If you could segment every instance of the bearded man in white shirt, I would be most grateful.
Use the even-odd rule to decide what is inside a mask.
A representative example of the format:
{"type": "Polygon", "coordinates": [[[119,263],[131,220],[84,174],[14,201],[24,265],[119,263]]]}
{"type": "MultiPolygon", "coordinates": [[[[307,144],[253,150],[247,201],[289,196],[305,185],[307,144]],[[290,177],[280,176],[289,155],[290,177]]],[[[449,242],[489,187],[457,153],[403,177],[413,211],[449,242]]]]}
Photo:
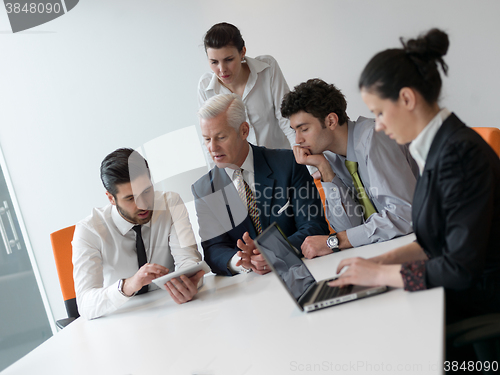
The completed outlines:
{"type": "MultiPolygon", "coordinates": [[[[201,257],[198,251],[186,208],[178,194],[170,192],[155,192],[151,182],[149,170],[146,160],[134,150],[122,148],[110,153],[101,163],[101,178],[110,204],[102,208],[94,208],[91,215],[77,224],[72,244],[73,250],[74,280],[78,310],[81,316],[91,319],[113,312],[136,294],[141,294],[158,287],[150,283],[156,278],[176,269],[199,262],[201,257]]],[[[168,291],[177,304],[192,300],[205,272],[201,271],[189,278],[185,276],[173,279],[165,284],[168,291]]]]}

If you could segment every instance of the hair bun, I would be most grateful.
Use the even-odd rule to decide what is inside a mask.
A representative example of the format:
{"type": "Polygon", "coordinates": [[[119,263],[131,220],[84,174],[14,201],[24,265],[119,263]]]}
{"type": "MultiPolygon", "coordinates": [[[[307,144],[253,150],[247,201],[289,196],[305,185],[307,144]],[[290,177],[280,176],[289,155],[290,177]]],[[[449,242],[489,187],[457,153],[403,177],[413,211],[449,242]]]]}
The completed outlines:
{"type": "Polygon", "coordinates": [[[436,28],[430,30],[424,35],[419,36],[417,39],[409,39],[406,43],[402,40],[404,48],[407,53],[411,53],[427,55],[430,57],[438,58],[443,56],[447,53],[449,45],[449,40],[448,35],[444,32],[436,28]]]}
{"type": "Polygon", "coordinates": [[[422,35],[415,39],[411,39],[405,42],[402,37],[400,39],[404,50],[417,65],[422,65],[417,62],[424,62],[424,61],[436,63],[437,61],[441,66],[445,75],[447,72],[447,67],[442,58],[447,53],[449,45],[449,39],[447,34],[443,31],[434,27],[424,35],[422,35]]]}

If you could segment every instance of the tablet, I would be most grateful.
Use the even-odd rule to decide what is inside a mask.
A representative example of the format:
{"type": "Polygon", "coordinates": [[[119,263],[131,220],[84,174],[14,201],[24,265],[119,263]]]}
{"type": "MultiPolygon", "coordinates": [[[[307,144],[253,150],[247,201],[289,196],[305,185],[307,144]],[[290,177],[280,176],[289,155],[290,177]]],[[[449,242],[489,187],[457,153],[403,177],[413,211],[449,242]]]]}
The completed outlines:
{"type": "Polygon", "coordinates": [[[152,280],[156,285],[165,290],[166,290],[165,283],[173,278],[176,278],[182,275],[186,275],[187,277],[191,277],[199,271],[202,270],[206,273],[212,272],[210,268],[204,260],[195,264],[184,267],[174,272],[168,273],[168,274],[152,280]]]}

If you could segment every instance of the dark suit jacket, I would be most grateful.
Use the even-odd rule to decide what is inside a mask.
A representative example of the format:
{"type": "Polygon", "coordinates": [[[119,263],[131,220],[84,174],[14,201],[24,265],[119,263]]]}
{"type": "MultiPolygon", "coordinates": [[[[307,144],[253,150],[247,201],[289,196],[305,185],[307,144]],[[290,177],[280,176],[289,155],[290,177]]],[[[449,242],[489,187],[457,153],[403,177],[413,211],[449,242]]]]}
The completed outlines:
{"type": "MultiPolygon", "coordinates": [[[[452,113],[443,123],[433,140],[422,175],[417,182],[413,203],[413,226],[418,242],[430,258],[425,264],[425,281],[427,287],[444,286],[450,294],[457,293],[459,297],[467,294],[482,299],[495,298],[499,302],[500,290],[494,291],[500,275],[500,160],[487,143],[473,130],[466,126],[452,113]],[[480,290],[487,294],[477,294],[480,290]]],[[[470,302],[468,298],[462,298],[462,303],[470,302]]]]}
{"type": "MultiPolygon", "coordinates": [[[[314,183],[305,166],[297,164],[291,150],[276,150],[250,145],[253,149],[256,198],[257,207],[260,213],[260,219],[263,230],[276,221],[292,244],[299,250],[305,238],[312,235],[329,234],[328,226],[324,218],[321,201],[314,183]],[[288,207],[279,212],[286,204],[288,207]]],[[[228,262],[238,250],[236,243],[247,230],[253,239],[257,236],[246,208],[239,197],[236,189],[224,169],[214,167],[211,171],[192,185],[205,260],[210,266],[213,272],[224,275],[232,275],[227,266],[228,262]]]]}

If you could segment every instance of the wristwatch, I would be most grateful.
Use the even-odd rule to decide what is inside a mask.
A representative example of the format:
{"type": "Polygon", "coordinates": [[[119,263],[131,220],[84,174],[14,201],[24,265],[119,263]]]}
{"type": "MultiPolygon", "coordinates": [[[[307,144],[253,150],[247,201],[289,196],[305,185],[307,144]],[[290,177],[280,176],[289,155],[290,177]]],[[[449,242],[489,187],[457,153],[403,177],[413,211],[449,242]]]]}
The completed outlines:
{"type": "Polygon", "coordinates": [[[125,281],[125,279],[120,279],[118,285],[118,291],[124,296],[128,298],[135,296],[137,293],[138,292],[134,292],[131,296],[126,295],[123,290],[123,286],[125,281]]]}
{"type": "Polygon", "coordinates": [[[339,241],[336,235],[337,234],[331,234],[327,239],[326,243],[329,248],[334,252],[336,252],[340,251],[339,246],[339,241]]]}

